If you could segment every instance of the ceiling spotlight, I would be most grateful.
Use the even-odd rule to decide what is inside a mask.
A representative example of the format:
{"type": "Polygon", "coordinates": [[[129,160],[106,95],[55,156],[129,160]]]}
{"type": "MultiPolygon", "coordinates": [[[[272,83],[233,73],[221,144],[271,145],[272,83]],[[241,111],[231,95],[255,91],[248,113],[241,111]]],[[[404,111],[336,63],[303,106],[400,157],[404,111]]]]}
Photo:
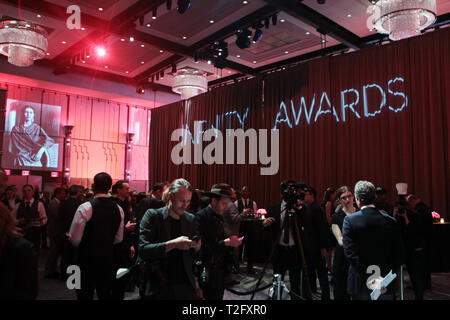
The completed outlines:
{"type": "Polygon", "coordinates": [[[190,8],[190,4],[191,6],[190,0],[178,0],[178,7],[177,9],[180,14],[183,14],[190,8]]]}
{"type": "Polygon", "coordinates": [[[183,36],[182,39],[185,40],[188,38],[185,36],[183,36]]]}
{"type": "Polygon", "coordinates": [[[246,5],[247,3],[248,5],[248,1],[243,1],[242,4],[246,5]]]}
{"type": "Polygon", "coordinates": [[[134,37],[132,36],[130,36],[129,40],[130,42],[134,42],[134,37]]]}
{"type": "Polygon", "coordinates": [[[253,43],[257,43],[258,42],[262,39],[263,35],[262,31],[260,29],[256,29],[254,35],[253,39],[253,43]]]}
{"type": "Polygon", "coordinates": [[[95,49],[96,54],[100,57],[104,57],[106,54],[106,50],[104,46],[97,46],[95,49]]]}
{"type": "Polygon", "coordinates": [[[247,29],[242,29],[244,30],[239,30],[237,34],[236,45],[241,49],[245,49],[250,47],[251,45],[250,37],[252,33],[251,31],[247,29]]]}
{"type": "Polygon", "coordinates": [[[150,28],[152,26],[148,23],[147,22],[146,27],[150,28]]]}
{"type": "Polygon", "coordinates": [[[136,89],[136,93],[139,94],[144,94],[145,93],[145,89],[142,87],[137,87],[136,89]]]}
{"type": "Polygon", "coordinates": [[[163,79],[164,77],[164,71],[161,71],[160,74],[160,79],[163,79]]]}
{"type": "Polygon", "coordinates": [[[103,11],[104,9],[100,7],[101,8],[98,8],[99,11],[103,11]]]}
{"type": "Polygon", "coordinates": [[[280,19],[280,22],[283,23],[285,22],[285,19],[280,19]]]}
{"type": "Polygon", "coordinates": [[[277,23],[277,15],[275,14],[273,15],[272,16],[272,24],[275,26],[277,23]]]}
{"type": "Polygon", "coordinates": [[[157,9],[156,5],[153,9],[152,14],[152,19],[155,20],[156,20],[157,16],[157,9]]]}
{"type": "Polygon", "coordinates": [[[171,10],[172,6],[172,1],[171,0],[167,0],[166,4],[167,8],[167,10],[171,10]]]}
{"type": "Polygon", "coordinates": [[[325,0],[317,0],[317,3],[320,4],[325,4],[325,0]]]}
{"type": "Polygon", "coordinates": [[[43,17],[39,14],[37,14],[37,18],[40,18],[43,17]]]}
{"type": "Polygon", "coordinates": [[[161,50],[160,49],[160,53],[163,53],[165,51],[161,50]]]}

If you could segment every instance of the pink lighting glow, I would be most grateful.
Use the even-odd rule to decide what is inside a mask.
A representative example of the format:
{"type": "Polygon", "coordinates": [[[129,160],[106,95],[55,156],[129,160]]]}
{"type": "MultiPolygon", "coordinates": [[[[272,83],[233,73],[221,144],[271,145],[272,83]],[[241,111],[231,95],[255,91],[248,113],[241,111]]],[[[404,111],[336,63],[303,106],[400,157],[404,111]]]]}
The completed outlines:
{"type": "Polygon", "coordinates": [[[22,170],[21,173],[22,176],[29,176],[30,172],[31,171],[28,171],[22,170]]]}
{"type": "Polygon", "coordinates": [[[440,215],[436,212],[433,211],[432,213],[432,217],[435,219],[440,219],[440,215]]]}

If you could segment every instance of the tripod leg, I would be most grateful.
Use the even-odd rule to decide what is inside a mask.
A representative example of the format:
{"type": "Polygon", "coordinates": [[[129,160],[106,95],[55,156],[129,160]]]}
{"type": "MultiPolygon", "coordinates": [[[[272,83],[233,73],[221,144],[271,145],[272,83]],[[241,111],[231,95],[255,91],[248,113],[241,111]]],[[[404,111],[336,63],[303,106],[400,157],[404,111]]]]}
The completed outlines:
{"type": "Polygon", "coordinates": [[[302,264],[303,268],[302,267],[302,272],[304,272],[305,278],[305,286],[307,293],[308,297],[312,296],[311,290],[308,273],[308,266],[307,266],[305,257],[301,238],[297,222],[295,220],[294,223],[295,231],[298,243],[301,256],[302,260],[302,264]]]}

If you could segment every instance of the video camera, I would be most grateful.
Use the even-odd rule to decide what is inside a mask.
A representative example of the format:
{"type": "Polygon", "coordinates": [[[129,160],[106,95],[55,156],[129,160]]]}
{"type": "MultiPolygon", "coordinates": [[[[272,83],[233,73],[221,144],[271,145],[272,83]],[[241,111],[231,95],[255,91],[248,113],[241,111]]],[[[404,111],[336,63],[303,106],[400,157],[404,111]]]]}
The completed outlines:
{"type": "Polygon", "coordinates": [[[297,206],[298,199],[303,201],[305,197],[305,190],[307,187],[306,183],[301,183],[303,182],[298,183],[294,181],[286,181],[282,183],[281,189],[284,200],[289,204],[292,204],[293,206],[297,206]]]}

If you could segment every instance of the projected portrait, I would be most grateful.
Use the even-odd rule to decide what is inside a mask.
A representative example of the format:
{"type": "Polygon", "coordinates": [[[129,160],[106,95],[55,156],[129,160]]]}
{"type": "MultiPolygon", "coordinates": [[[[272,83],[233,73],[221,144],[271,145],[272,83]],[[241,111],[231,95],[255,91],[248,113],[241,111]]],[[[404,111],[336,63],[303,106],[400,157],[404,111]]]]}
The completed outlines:
{"type": "Polygon", "coordinates": [[[7,109],[4,145],[7,149],[3,156],[2,166],[9,168],[25,168],[29,167],[33,168],[52,169],[58,168],[59,150],[58,136],[59,132],[59,123],[61,107],[13,100],[7,100],[7,109]]]}

